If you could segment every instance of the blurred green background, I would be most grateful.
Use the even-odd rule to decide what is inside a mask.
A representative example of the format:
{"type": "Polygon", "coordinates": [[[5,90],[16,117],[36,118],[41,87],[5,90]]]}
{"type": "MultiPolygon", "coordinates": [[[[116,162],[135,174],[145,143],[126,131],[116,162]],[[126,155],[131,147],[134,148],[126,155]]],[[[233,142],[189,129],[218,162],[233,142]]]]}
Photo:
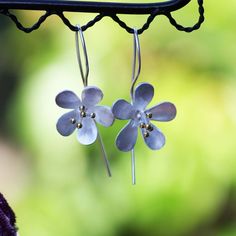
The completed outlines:
{"type": "MultiPolygon", "coordinates": [[[[75,134],[65,138],[58,134],[55,127],[56,121],[65,111],[56,106],[55,97],[61,90],[70,89],[80,94],[82,86],[75,50],[74,35],[55,15],[51,17],[35,32],[28,34],[19,31],[8,18],[0,15],[0,191],[6,196],[16,213],[20,236],[145,236],[236,236],[236,148],[235,144],[236,130],[236,35],[235,18],[236,0],[226,1],[205,1],[206,20],[200,30],[190,34],[180,32],[171,26],[165,16],[157,17],[148,30],[140,36],[142,55],[142,70],[139,82],[144,81],[152,83],[155,88],[155,96],[151,105],[163,101],[170,101],[176,104],[178,112],[176,119],[168,123],[155,123],[166,134],[167,142],[164,148],[156,153],[147,148],[140,137],[136,146],[137,166],[137,186],[131,186],[130,154],[118,152],[114,144],[115,136],[126,122],[118,121],[109,129],[100,127],[112,168],[113,176],[110,180],[106,174],[98,143],[88,147],[80,145],[76,140],[75,134]]],[[[128,34],[109,18],[106,18],[85,32],[91,70],[88,83],[101,87],[105,95],[102,103],[110,106],[118,98],[129,98],[132,58],[132,35],[128,34]]],[[[188,6],[173,15],[183,25],[193,25],[198,18],[196,1],[192,1],[188,6]]],[[[43,13],[22,11],[16,13],[24,24],[30,26],[43,13]]],[[[84,24],[95,16],[90,14],[66,14],[73,23],[84,24]]],[[[121,16],[130,26],[141,27],[145,21],[146,16],[121,16]]]]}

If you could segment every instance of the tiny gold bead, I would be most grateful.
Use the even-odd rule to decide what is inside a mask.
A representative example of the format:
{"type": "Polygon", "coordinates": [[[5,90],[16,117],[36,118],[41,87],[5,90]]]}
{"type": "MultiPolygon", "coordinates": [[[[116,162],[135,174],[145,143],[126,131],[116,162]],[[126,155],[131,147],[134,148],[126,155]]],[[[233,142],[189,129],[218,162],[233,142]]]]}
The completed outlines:
{"type": "Polygon", "coordinates": [[[148,113],[147,112],[146,117],[151,119],[152,117],[152,113],[148,113]]]}
{"type": "Polygon", "coordinates": [[[81,129],[82,128],[82,124],[80,123],[78,123],[77,126],[78,129],[81,129]]]}
{"type": "Polygon", "coordinates": [[[145,128],[145,124],[144,123],[140,123],[140,128],[145,128]]]}
{"type": "Polygon", "coordinates": [[[80,108],[78,108],[82,111],[83,111],[85,110],[85,106],[80,106],[80,108]]]}
{"type": "Polygon", "coordinates": [[[91,113],[91,116],[90,114],[91,118],[95,118],[96,116],[96,114],[95,113],[91,113]]]}
{"type": "Polygon", "coordinates": [[[80,113],[82,117],[86,117],[86,113],[84,111],[80,111],[82,112],[80,113]]]}
{"type": "Polygon", "coordinates": [[[73,118],[71,118],[70,121],[73,125],[74,124],[76,123],[76,120],[73,118]]]}
{"type": "Polygon", "coordinates": [[[148,132],[144,132],[144,136],[145,138],[149,137],[149,133],[148,132]]]}

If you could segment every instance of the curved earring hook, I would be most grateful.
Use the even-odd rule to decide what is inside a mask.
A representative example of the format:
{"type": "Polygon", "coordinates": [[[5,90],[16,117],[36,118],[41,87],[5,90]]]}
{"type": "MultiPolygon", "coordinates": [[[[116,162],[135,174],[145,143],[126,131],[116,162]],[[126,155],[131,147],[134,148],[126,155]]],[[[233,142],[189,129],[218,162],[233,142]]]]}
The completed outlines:
{"type": "Polygon", "coordinates": [[[88,84],[89,66],[87,51],[84,37],[82,29],[80,26],[81,25],[78,25],[76,26],[78,30],[75,33],[76,48],[77,58],[80,70],[80,71],[84,86],[86,87],[88,84]],[[79,44],[81,43],[82,46],[85,63],[85,74],[84,71],[83,66],[81,58],[80,46],[79,44]],[[79,42],[80,40],[80,43],[79,42]]]}
{"type": "Polygon", "coordinates": [[[141,52],[139,39],[138,34],[138,32],[136,28],[134,28],[133,31],[134,31],[133,35],[134,43],[133,63],[132,79],[132,83],[130,91],[131,98],[133,101],[134,93],[134,87],[136,82],[139,77],[141,69],[141,52]]]}

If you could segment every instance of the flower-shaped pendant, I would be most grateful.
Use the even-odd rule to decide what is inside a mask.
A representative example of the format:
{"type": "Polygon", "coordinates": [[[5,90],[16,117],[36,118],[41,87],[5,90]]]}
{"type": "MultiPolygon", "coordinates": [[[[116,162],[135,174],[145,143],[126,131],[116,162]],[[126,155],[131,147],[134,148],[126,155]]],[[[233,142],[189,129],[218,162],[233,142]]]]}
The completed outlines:
{"type": "Polygon", "coordinates": [[[152,85],[148,83],[141,83],[136,87],[131,104],[123,99],[121,99],[115,102],[112,108],[113,113],[116,118],[122,120],[130,120],[126,126],[122,129],[118,135],[116,140],[116,144],[119,150],[126,152],[133,150],[136,143],[138,132],[138,126],[141,130],[141,132],[145,142],[150,149],[155,150],[161,149],[165,143],[165,137],[161,131],[155,126],[150,122],[151,120],[158,121],[169,121],[175,118],[176,114],[176,109],[173,103],[168,102],[164,102],[157,105],[151,108],[147,109],[147,106],[151,101],[154,95],[154,89],[152,85]]]}
{"type": "Polygon", "coordinates": [[[82,90],[81,100],[74,92],[70,91],[64,91],[58,94],[56,98],[56,104],[60,107],[73,110],[61,116],[58,121],[56,126],[59,133],[63,136],[70,136],[77,128],[77,138],[80,143],[86,145],[92,144],[96,141],[98,134],[96,123],[98,123],[106,127],[108,127],[112,125],[114,121],[114,116],[110,108],[111,107],[96,105],[101,101],[103,97],[103,93],[98,87],[92,86],[87,86],[82,90]]]}

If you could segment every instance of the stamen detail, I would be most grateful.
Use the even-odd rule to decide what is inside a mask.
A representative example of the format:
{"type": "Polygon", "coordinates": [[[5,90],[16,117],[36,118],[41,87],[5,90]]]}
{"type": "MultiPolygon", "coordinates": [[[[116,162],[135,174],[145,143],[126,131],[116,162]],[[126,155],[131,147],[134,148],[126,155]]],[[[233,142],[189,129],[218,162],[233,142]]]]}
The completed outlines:
{"type": "Polygon", "coordinates": [[[91,113],[90,115],[92,119],[93,117],[93,120],[96,116],[96,114],[95,113],[91,113]]]}
{"type": "Polygon", "coordinates": [[[151,119],[152,117],[152,113],[147,113],[146,116],[147,118],[151,119]]]}
{"type": "Polygon", "coordinates": [[[75,118],[71,118],[70,121],[73,125],[74,124],[76,123],[76,119],[75,118]]]}
{"type": "Polygon", "coordinates": [[[82,111],[86,110],[85,109],[85,105],[84,107],[83,105],[78,108],[82,111]]]}
{"type": "Polygon", "coordinates": [[[84,111],[80,111],[82,112],[80,113],[82,117],[86,117],[86,113],[84,111]]]}
{"type": "Polygon", "coordinates": [[[140,128],[143,128],[141,129],[145,128],[145,124],[144,123],[140,123],[140,128]]]}
{"type": "Polygon", "coordinates": [[[78,129],[81,129],[83,127],[82,123],[78,123],[77,126],[78,129]]]}

